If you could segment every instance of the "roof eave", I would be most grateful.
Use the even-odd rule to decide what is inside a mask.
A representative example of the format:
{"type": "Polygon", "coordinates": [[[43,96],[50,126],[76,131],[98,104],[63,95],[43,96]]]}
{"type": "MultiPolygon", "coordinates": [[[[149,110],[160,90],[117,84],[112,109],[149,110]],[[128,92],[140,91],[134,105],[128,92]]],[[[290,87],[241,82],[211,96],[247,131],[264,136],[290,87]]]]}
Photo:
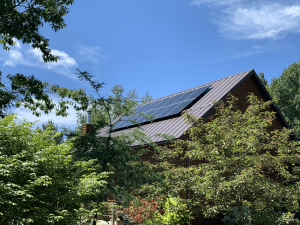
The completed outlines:
{"type": "MultiPolygon", "coordinates": [[[[272,99],[270,95],[265,87],[262,83],[255,71],[253,68],[243,79],[228,92],[224,94],[224,96],[220,99],[224,101],[229,93],[233,93],[236,89],[250,77],[252,76],[252,77],[258,88],[261,92],[264,97],[267,101],[272,99]]],[[[271,109],[276,112],[277,112],[279,121],[283,126],[288,128],[289,130],[290,128],[290,127],[288,123],[285,119],[277,106],[276,106],[275,103],[271,104],[271,109]]],[[[203,116],[204,120],[211,114],[214,109],[214,106],[211,106],[203,116]]],[[[294,134],[293,136],[292,134],[292,139],[297,140],[297,139],[294,134]]],[[[184,135],[183,135],[178,138],[181,139],[182,139],[184,135]]]]}

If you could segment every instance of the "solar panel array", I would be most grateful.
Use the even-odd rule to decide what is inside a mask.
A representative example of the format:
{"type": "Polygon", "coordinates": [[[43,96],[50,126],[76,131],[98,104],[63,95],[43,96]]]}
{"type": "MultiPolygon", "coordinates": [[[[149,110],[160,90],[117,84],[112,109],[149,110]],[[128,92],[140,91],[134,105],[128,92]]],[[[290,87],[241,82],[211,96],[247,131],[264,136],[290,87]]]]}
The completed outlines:
{"type": "MultiPolygon", "coordinates": [[[[135,113],[143,113],[151,116],[153,120],[169,116],[180,113],[183,110],[194,100],[206,91],[210,87],[208,86],[203,87],[186,92],[166,98],[153,102],[139,106],[135,109],[135,113]]],[[[136,115],[126,116],[121,119],[121,120],[114,124],[113,128],[114,130],[130,126],[136,123],[138,124],[146,122],[151,120],[146,118],[142,115],[134,114],[136,115]]]]}

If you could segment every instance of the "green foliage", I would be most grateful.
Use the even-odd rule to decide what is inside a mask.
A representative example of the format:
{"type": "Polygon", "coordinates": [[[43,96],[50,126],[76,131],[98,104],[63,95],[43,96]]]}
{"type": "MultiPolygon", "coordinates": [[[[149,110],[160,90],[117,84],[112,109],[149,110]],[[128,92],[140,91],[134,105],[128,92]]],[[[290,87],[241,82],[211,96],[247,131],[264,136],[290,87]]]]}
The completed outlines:
{"type": "Polygon", "coordinates": [[[239,224],[248,225],[252,225],[251,220],[251,212],[249,207],[248,206],[244,206],[240,207],[240,210],[236,205],[229,214],[224,216],[223,221],[225,225],[234,225],[239,224]]]}
{"type": "MultiPolygon", "coordinates": [[[[135,90],[124,93],[126,91],[122,85],[115,85],[112,90],[112,95],[109,95],[106,99],[102,98],[97,99],[91,96],[90,99],[90,105],[89,110],[92,110],[91,121],[92,124],[99,124],[99,128],[109,125],[112,121],[114,119],[124,113],[129,114],[140,101],[135,90]]],[[[85,124],[87,116],[85,112],[79,112],[77,115],[79,125],[80,124],[85,124]]]]}
{"type": "Polygon", "coordinates": [[[258,76],[260,79],[262,83],[265,87],[267,90],[268,92],[269,90],[269,84],[267,80],[265,79],[264,74],[264,73],[259,72],[258,76]]]}
{"type": "Polygon", "coordinates": [[[288,68],[285,68],[281,75],[277,78],[273,78],[270,85],[270,93],[273,99],[275,99],[277,105],[281,111],[288,123],[293,128],[295,133],[297,137],[300,137],[300,95],[299,91],[300,85],[300,62],[291,64],[288,68]]]}
{"type": "MultiPolygon", "coordinates": [[[[73,151],[77,159],[86,159],[84,160],[96,159],[99,164],[97,172],[110,171],[115,175],[107,178],[107,185],[104,190],[104,194],[97,197],[97,201],[104,201],[108,195],[112,196],[116,199],[122,199],[127,205],[133,196],[131,192],[143,184],[148,182],[151,172],[149,162],[142,162],[140,156],[147,152],[147,149],[140,149],[134,150],[130,147],[136,140],[143,145],[150,141],[140,129],[134,129],[131,133],[122,135],[118,137],[114,137],[112,133],[113,121],[116,117],[123,114],[127,115],[133,112],[135,106],[139,104],[141,100],[135,91],[130,91],[126,94],[124,88],[120,85],[116,85],[112,90],[112,95],[105,98],[99,94],[103,84],[93,80],[93,76],[88,73],[84,72],[78,70],[78,78],[86,82],[93,88],[96,93],[96,97],[89,96],[89,108],[92,112],[91,123],[96,127],[88,135],[82,136],[75,131],[73,143],[73,151]],[[107,130],[107,137],[99,137],[96,131],[105,127],[107,130]]],[[[78,114],[79,123],[86,123],[86,114],[78,114]]],[[[147,99],[151,98],[148,95],[147,99]]]]}
{"type": "Polygon", "coordinates": [[[269,108],[270,102],[259,101],[255,96],[251,95],[247,97],[250,105],[245,112],[240,111],[236,105],[237,99],[233,96],[228,96],[226,102],[216,103],[216,116],[205,121],[190,114],[183,114],[187,122],[192,126],[187,132],[189,139],[174,141],[171,146],[161,148],[157,158],[159,166],[163,169],[162,173],[165,178],[165,183],[153,187],[152,191],[159,195],[158,190],[162,193],[172,192],[179,193],[189,190],[192,198],[185,200],[195,214],[202,214],[206,217],[214,217],[220,214],[230,213],[233,207],[237,207],[242,214],[241,207],[248,207],[251,212],[251,217],[256,224],[267,224],[271,217],[274,225],[289,212],[298,212],[300,196],[299,185],[300,166],[300,147],[296,141],[291,141],[290,137],[292,130],[285,129],[269,131],[276,115],[269,108]],[[180,159],[201,162],[188,168],[173,164],[172,159],[180,159]]]}
{"type": "MultiPolygon", "coordinates": [[[[59,130],[58,126],[56,126],[52,120],[48,120],[48,122],[42,124],[42,128],[39,128],[38,126],[38,130],[42,131],[40,132],[47,130],[47,129],[53,131],[54,133],[58,133],[58,128],[59,130]]],[[[54,140],[56,144],[60,144],[64,142],[64,136],[63,132],[59,132],[59,134],[55,135],[56,136],[52,139],[54,140]]]]}
{"type": "Polygon", "coordinates": [[[149,219],[149,220],[146,221],[142,224],[145,225],[161,225],[161,222],[159,221],[154,221],[149,219]]]}
{"type": "Polygon", "coordinates": [[[70,141],[60,144],[55,144],[55,138],[58,134],[51,129],[42,130],[35,130],[30,127],[34,124],[25,121],[15,122],[15,115],[9,115],[0,121],[0,219],[0,224],[75,224],[79,220],[78,213],[81,209],[83,205],[88,206],[92,196],[99,194],[105,185],[105,181],[103,179],[107,177],[106,173],[96,173],[95,169],[97,165],[95,160],[84,161],[82,160],[74,161],[70,151],[72,146],[70,141]]]}
{"type": "MultiPolygon", "coordinates": [[[[142,224],[145,225],[175,225],[173,224],[182,225],[189,225],[190,223],[190,214],[188,209],[187,211],[187,205],[183,203],[182,199],[178,197],[173,196],[169,195],[165,200],[164,198],[163,210],[160,210],[158,206],[160,204],[154,206],[153,208],[153,212],[147,212],[143,218],[147,218],[151,217],[152,218],[145,221],[141,220],[137,220],[139,221],[143,221],[142,224]],[[149,215],[152,214],[151,216],[149,215]]],[[[132,213],[139,214],[142,207],[142,212],[143,210],[143,206],[138,205],[140,207],[136,208],[133,208],[132,213]]],[[[157,203],[156,200],[153,202],[157,203]]],[[[160,198],[155,198],[158,199],[162,199],[160,198]]]]}
{"type": "Polygon", "coordinates": [[[163,208],[164,210],[164,214],[160,216],[159,220],[161,224],[168,225],[175,225],[173,224],[182,225],[188,225],[191,223],[189,222],[190,218],[189,212],[187,209],[187,205],[182,203],[180,198],[179,197],[175,197],[169,196],[166,200],[166,201],[163,208]]]}
{"type": "MultiPolygon", "coordinates": [[[[2,0],[0,3],[0,42],[5,50],[10,50],[10,46],[15,45],[17,39],[23,43],[32,44],[32,47],[41,50],[44,62],[57,61],[59,57],[52,55],[49,47],[49,40],[40,34],[40,28],[45,24],[49,24],[55,32],[66,27],[63,17],[69,12],[67,7],[72,4],[75,0],[50,0],[46,1],[34,0],[2,0]]],[[[0,74],[0,118],[2,118],[7,114],[7,110],[13,107],[18,107],[22,106],[31,110],[34,115],[40,116],[41,112],[48,113],[55,109],[56,115],[67,116],[67,110],[70,104],[77,110],[86,110],[88,103],[88,98],[86,94],[82,89],[76,90],[70,90],[62,88],[57,85],[53,85],[49,88],[48,82],[42,82],[33,76],[24,76],[23,74],[9,75],[7,77],[10,81],[10,87],[1,81],[1,71],[0,74]],[[50,94],[55,94],[62,99],[55,105],[51,99],[50,94]],[[70,98],[65,101],[64,98],[70,98]]]]}
{"type": "Polygon", "coordinates": [[[83,89],[74,90],[70,90],[66,88],[60,87],[56,85],[49,86],[48,82],[43,82],[33,76],[25,76],[22,74],[11,75],[7,75],[9,82],[6,82],[6,86],[3,81],[2,83],[1,76],[1,70],[0,73],[0,116],[4,116],[6,111],[12,107],[18,107],[23,106],[23,107],[31,110],[34,115],[40,116],[42,111],[47,114],[53,110],[55,110],[57,116],[62,116],[66,117],[68,115],[67,111],[70,105],[77,111],[86,110],[89,103],[89,97],[83,89]],[[53,95],[58,95],[56,96],[61,99],[59,101],[56,105],[52,99],[53,95]]]}
{"type": "MultiPolygon", "coordinates": [[[[49,40],[40,34],[40,28],[45,24],[49,24],[55,32],[66,27],[63,17],[69,12],[68,6],[72,4],[75,0],[50,0],[46,1],[34,0],[2,0],[0,3],[0,42],[5,50],[10,50],[10,46],[15,45],[17,39],[26,44],[31,44],[33,48],[41,50],[44,62],[51,62],[56,61],[60,58],[51,54],[51,50],[48,48],[49,44],[49,40]]],[[[1,81],[1,70],[0,72],[0,118],[3,118],[11,107],[18,107],[22,106],[31,110],[34,115],[40,116],[41,112],[48,113],[55,109],[56,115],[63,116],[67,116],[67,110],[69,106],[73,106],[77,111],[82,110],[86,110],[88,103],[88,97],[83,89],[75,90],[69,90],[66,88],[62,88],[57,85],[53,85],[49,88],[48,82],[42,82],[33,76],[24,76],[23,74],[9,75],[7,77],[10,82],[10,86],[1,81]],[[62,99],[56,105],[51,99],[51,94],[55,94],[62,99]],[[68,100],[63,99],[68,98],[68,100]]]]}
{"type": "Polygon", "coordinates": [[[146,103],[152,101],[153,99],[149,92],[150,91],[147,91],[144,97],[140,98],[142,99],[141,103],[146,103]]]}
{"type": "MultiPolygon", "coordinates": [[[[0,82],[0,96],[1,96],[0,103],[0,114],[4,115],[4,111],[13,106],[19,107],[22,103],[25,108],[28,108],[35,112],[40,109],[47,113],[53,109],[54,105],[50,98],[46,90],[48,83],[46,82],[42,82],[32,76],[27,77],[21,74],[16,74],[15,76],[9,75],[7,77],[11,83],[10,87],[0,82]]],[[[1,82],[1,71],[0,73],[0,80],[1,82]]],[[[35,113],[36,115],[39,113],[35,113]]]]}
{"type": "Polygon", "coordinates": [[[67,6],[71,5],[75,0],[50,0],[46,1],[34,0],[0,0],[0,42],[5,50],[10,50],[9,46],[14,45],[14,38],[21,41],[24,44],[32,44],[33,49],[34,48],[40,49],[43,54],[43,58],[44,62],[57,61],[58,57],[51,54],[51,50],[48,48],[49,44],[49,39],[46,38],[39,33],[39,29],[45,24],[49,24],[55,32],[66,27],[63,17],[69,12],[67,6]]]}
{"type": "MultiPolygon", "coordinates": [[[[113,127],[112,122],[114,119],[121,115],[128,115],[133,113],[135,107],[140,104],[153,100],[148,91],[144,96],[140,98],[135,90],[129,91],[126,94],[123,85],[115,85],[111,91],[113,93],[106,98],[100,96],[99,92],[103,87],[104,83],[100,83],[93,80],[93,76],[87,72],[82,72],[78,68],[76,73],[81,81],[88,82],[91,87],[95,90],[98,96],[97,97],[89,96],[89,109],[93,112],[91,116],[91,123],[100,125],[96,130],[105,126],[109,126],[113,127]]],[[[86,123],[86,119],[87,117],[86,113],[78,112],[78,123],[82,124],[86,123]]]]}

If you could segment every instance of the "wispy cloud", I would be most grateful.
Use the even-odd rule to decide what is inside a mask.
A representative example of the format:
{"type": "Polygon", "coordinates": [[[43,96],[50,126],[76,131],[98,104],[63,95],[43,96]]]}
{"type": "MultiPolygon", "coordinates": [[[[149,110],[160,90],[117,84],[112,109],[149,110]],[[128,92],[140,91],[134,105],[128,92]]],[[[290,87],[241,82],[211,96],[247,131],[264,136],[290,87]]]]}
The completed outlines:
{"type": "Polygon", "coordinates": [[[235,59],[251,56],[257,54],[265,53],[267,52],[274,51],[274,48],[273,48],[268,45],[263,46],[259,45],[253,45],[251,47],[241,51],[233,54],[230,58],[226,57],[226,60],[222,60],[225,61],[235,59]]]}
{"type": "Polygon", "coordinates": [[[289,33],[300,34],[300,4],[294,1],[293,2],[289,1],[276,2],[270,1],[259,1],[233,0],[218,1],[214,0],[195,0],[192,5],[215,7],[215,10],[211,12],[211,20],[218,26],[221,33],[228,38],[233,39],[264,39],[271,38],[275,39],[284,37],[289,33]]]}
{"type": "Polygon", "coordinates": [[[237,8],[233,12],[228,9],[226,11],[226,16],[223,17],[219,23],[222,32],[226,35],[228,35],[232,38],[253,39],[276,38],[280,38],[284,37],[288,33],[300,33],[300,6],[298,5],[286,6],[276,3],[273,4],[263,5],[259,7],[243,8],[237,8]]]}
{"type": "Polygon", "coordinates": [[[82,45],[77,47],[77,52],[81,60],[86,61],[90,61],[96,64],[98,63],[100,59],[105,59],[109,58],[102,53],[102,48],[99,46],[90,47],[84,46],[83,47],[82,45]]]}
{"type": "Polygon", "coordinates": [[[42,57],[42,52],[39,50],[30,48],[25,45],[21,46],[17,40],[14,47],[13,45],[10,51],[0,51],[0,61],[4,61],[3,66],[9,66],[14,67],[18,65],[23,65],[44,68],[66,76],[73,79],[77,79],[72,72],[75,66],[76,68],[78,65],[75,59],[70,56],[65,52],[54,49],[51,50],[51,53],[61,58],[56,62],[52,62],[44,63],[42,57]]]}
{"type": "Polygon", "coordinates": [[[226,52],[225,56],[223,53],[214,55],[213,59],[206,59],[201,62],[203,63],[209,63],[224,62],[228,61],[242,58],[252,56],[258,54],[262,54],[270,52],[274,52],[274,51],[278,50],[278,46],[271,42],[265,45],[253,45],[247,48],[240,50],[231,51],[230,53],[226,52]]]}
{"type": "Polygon", "coordinates": [[[18,64],[22,64],[24,65],[28,63],[25,61],[21,52],[17,50],[13,49],[8,52],[8,57],[4,62],[3,66],[11,66],[13,67],[17,65],[18,64]]]}
{"type": "Polygon", "coordinates": [[[240,0],[196,0],[192,1],[191,5],[194,6],[192,5],[200,7],[201,5],[210,4],[214,5],[215,6],[220,6],[231,5],[235,3],[242,1],[240,0]]]}

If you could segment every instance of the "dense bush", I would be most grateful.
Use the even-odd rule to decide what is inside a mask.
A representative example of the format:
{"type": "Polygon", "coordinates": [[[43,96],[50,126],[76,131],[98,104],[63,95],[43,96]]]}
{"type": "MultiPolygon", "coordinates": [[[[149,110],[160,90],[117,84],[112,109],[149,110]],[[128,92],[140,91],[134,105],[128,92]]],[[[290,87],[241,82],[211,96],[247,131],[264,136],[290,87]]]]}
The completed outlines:
{"type": "Polygon", "coordinates": [[[178,197],[173,197],[169,196],[164,204],[164,214],[160,216],[159,220],[161,224],[168,225],[175,225],[173,224],[182,225],[189,225],[190,217],[189,212],[187,209],[187,205],[182,203],[180,198],[178,197]]]}
{"type": "Polygon", "coordinates": [[[179,193],[188,189],[192,195],[186,201],[191,207],[193,215],[202,215],[208,218],[214,218],[221,214],[226,215],[230,214],[239,220],[239,216],[245,214],[242,209],[249,208],[251,215],[251,220],[256,224],[281,224],[281,221],[300,221],[292,216],[298,212],[300,199],[300,185],[299,181],[300,169],[300,151],[299,142],[291,140],[291,135],[293,131],[285,128],[275,130],[277,118],[277,114],[270,109],[271,101],[266,102],[251,94],[247,97],[249,105],[246,110],[239,109],[237,98],[228,94],[226,101],[216,102],[215,115],[204,120],[188,113],[182,115],[191,126],[186,133],[189,138],[172,142],[170,146],[166,146],[159,149],[159,154],[155,156],[163,174],[166,178],[164,184],[158,183],[144,190],[151,195],[159,195],[166,191],[166,187],[174,192],[179,193]],[[188,167],[180,166],[171,162],[177,158],[201,163],[188,167]],[[234,207],[235,213],[231,212],[234,207]]]}
{"type": "Polygon", "coordinates": [[[158,210],[152,212],[153,216],[151,219],[144,220],[142,223],[144,225],[175,225],[173,224],[180,225],[189,225],[190,223],[190,214],[188,209],[187,211],[187,205],[182,203],[182,201],[179,197],[175,197],[169,196],[165,201],[163,205],[163,210],[158,211],[158,210]]]}
{"type": "Polygon", "coordinates": [[[153,221],[157,217],[159,212],[162,212],[161,207],[161,197],[156,197],[158,198],[148,199],[138,199],[138,202],[130,202],[129,207],[123,210],[123,211],[128,213],[131,220],[136,223],[143,223],[147,221],[148,220],[153,221]]]}
{"type": "Polygon", "coordinates": [[[91,172],[95,166],[94,160],[86,161],[74,161],[70,153],[71,143],[69,142],[57,145],[55,141],[56,134],[50,129],[44,131],[32,129],[33,124],[25,121],[17,122],[15,115],[10,115],[0,120],[0,224],[33,224],[37,225],[42,224],[75,224],[79,219],[78,212],[83,204],[88,202],[88,198],[94,194],[99,192],[104,183],[101,179],[105,177],[105,174],[98,174],[91,172]]]}

